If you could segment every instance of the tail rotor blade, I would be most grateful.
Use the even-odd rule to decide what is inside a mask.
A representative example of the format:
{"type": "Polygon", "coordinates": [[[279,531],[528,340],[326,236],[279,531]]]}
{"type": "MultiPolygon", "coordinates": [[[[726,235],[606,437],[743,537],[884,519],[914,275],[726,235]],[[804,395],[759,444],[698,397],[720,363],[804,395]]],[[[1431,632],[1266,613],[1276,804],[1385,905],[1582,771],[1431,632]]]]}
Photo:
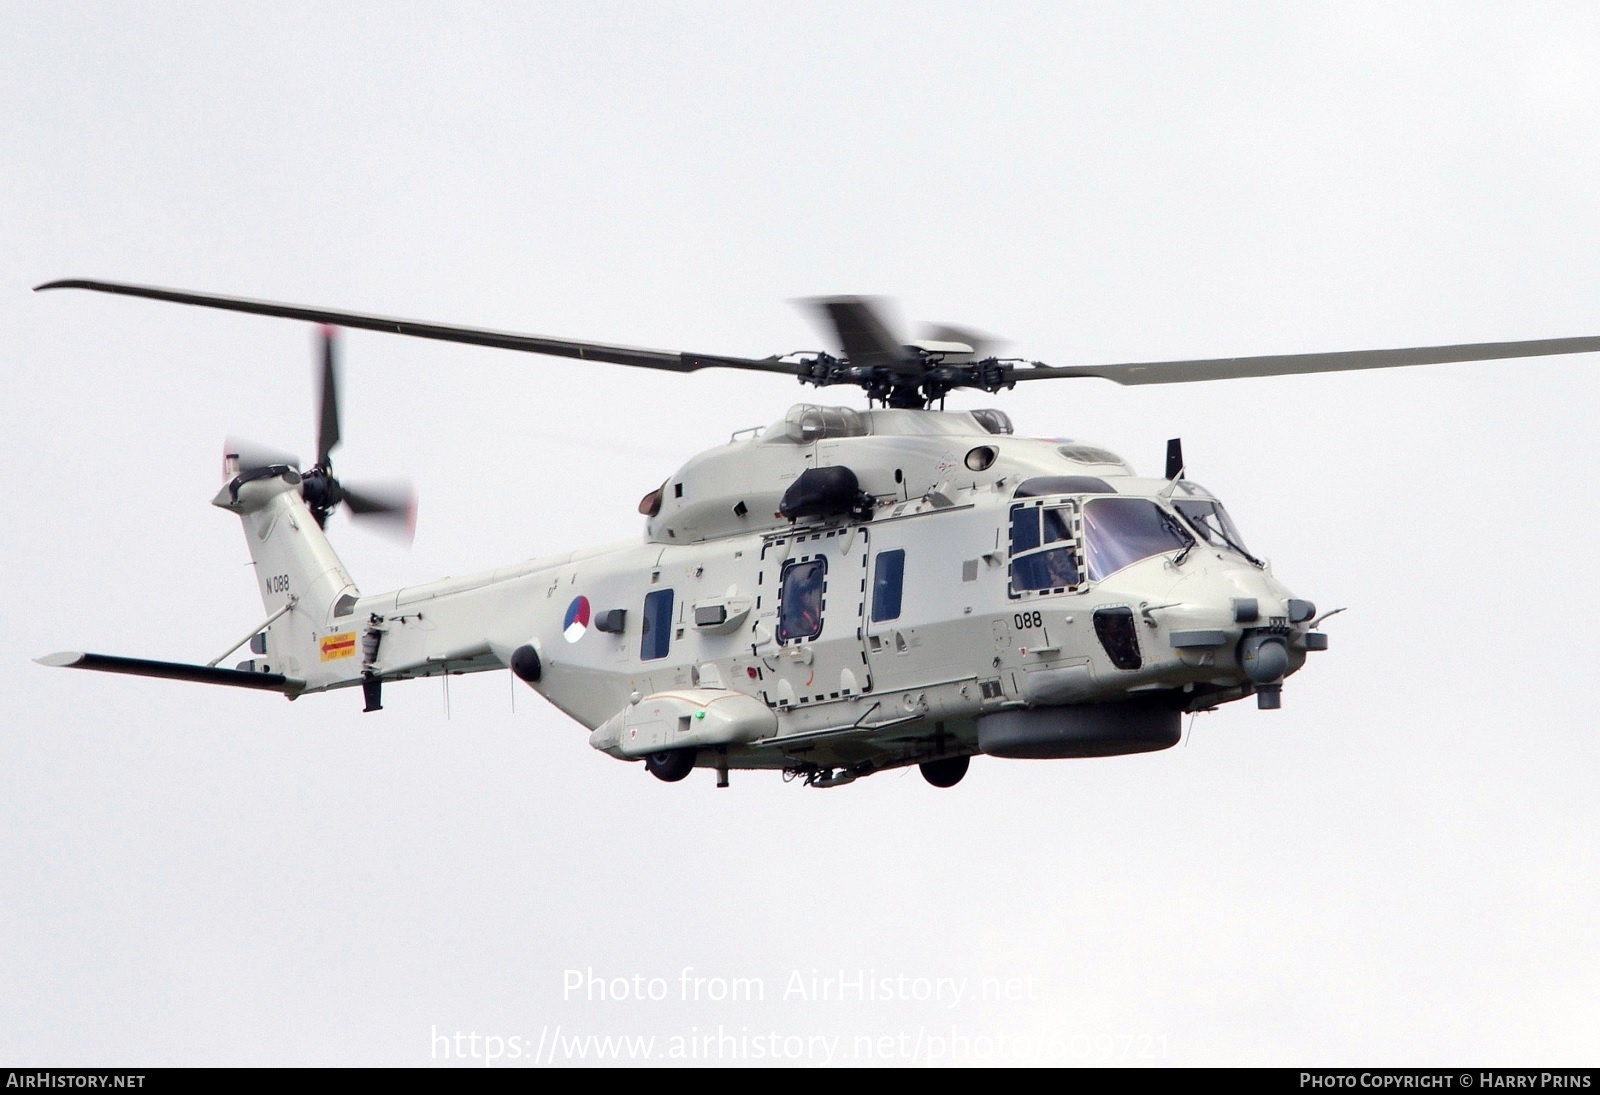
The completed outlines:
{"type": "Polygon", "coordinates": [[[398,536],[409,542],[414,536],[417,505],[416,496],[409,484],[401,483],[369,484],[357,487],[341,486],[342,502],[353,518],[369,522],[374,529],[398,536]]]}
{"type": "Polygon", "coordinates": [[[1174,438],[1167,441],[1165,478],[1169,480],[1176,480],[1183,475],[1185,468],[1181,438],[1174,438]]]}
{"type": "Polygon", "coordinates": [[[318,438],[318,465],[327,469],[331,452],[340,442],[339,401],[339,390],[336,328],[330,325],[322,325],[321,332],[322,363],[320,397],[320,416],[318,438]]]}

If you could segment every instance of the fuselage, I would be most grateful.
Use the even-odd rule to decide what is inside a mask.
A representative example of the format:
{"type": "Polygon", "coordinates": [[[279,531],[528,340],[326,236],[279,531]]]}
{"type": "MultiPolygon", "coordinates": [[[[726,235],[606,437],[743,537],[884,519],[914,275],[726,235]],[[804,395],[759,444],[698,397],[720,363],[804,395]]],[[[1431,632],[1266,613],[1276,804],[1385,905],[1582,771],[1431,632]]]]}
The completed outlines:
{"type": "Polygon", "coordinates": [[[372,596],[340,595],[311,641],[279,646],[316,653],[310,664],[282,665],[313,691],[371,681],[511,666],[553,704],[592,731],[592,745],[630,759],[673,748],[695,748],[702,766],[856,773],[977,751],[1017,756],[1078,756],[1141,751],[1173,744],[1176,712],[1207,708],[1257,692],[1270,696],[1304,661],[1311,612],[1249,554],[1215,499],[1188,481],[1140,478],[1115,454],[1077,441],[1015,437],[999,412],[854,411],[800,406],[779,423],[697,456],[645,499],[646,538],[372,596]],[[847,469],[857,488],[848,498],[829,469],[847,469]]]}

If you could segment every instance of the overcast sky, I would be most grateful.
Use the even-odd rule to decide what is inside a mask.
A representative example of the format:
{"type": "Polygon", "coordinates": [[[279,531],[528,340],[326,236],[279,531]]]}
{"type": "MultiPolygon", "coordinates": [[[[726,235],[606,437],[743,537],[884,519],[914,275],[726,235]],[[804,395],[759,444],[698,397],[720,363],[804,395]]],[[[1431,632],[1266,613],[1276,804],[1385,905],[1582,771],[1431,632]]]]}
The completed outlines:
{"type": "MultiPolygon", "coordinates": [[[[959,788],[935,791],[910,769],[823,792],[744,772],[719,791],[706,771],[671,786],[589,749],[584,731],[501,673],[391,687],[374,715],[350,692],[300,699],[41,668],[31,658],[65,648],[207,662],[263,615],[237,521],[209,506],[227,433],[311,454],[313,330],[303,324],[29,287],[63,276],[121,279],[638,345],[754,356],[819,346],[794,298],[855,291],[896,297],[905,315],[1003,334],[1021,356],[1062,364],[1600,334],[1600,13],[1593,5],[499,4],[50,5],[0,2],[0,331],[8,360],[0,437],[13,515],[0,525],[6,596],[0,644],[0,1062],[31,1065],[454,1064],[456,1031],[534,1042],[609,1034],[651,1038],[654,1057],[718,1031],[810,1064],[849,1059],[1206,1064],[1593,1065],[1600,1054],[1600,863],[1592,668],[1600,659],[1594,588],[1597,364],[1593,356],[1145,389],[1069,381],[951,403],[1004,406],[1023,434],[1088,438],[1158,474],[1169,436],[1296,595],[1348,610],[1273,713],[1240,703],[1197,719],[1181,747],[1142,757],[1044,763],[978,758],[959,788]],[[589,1000],[570,972],[661,982],[665,1000],[589,1000]],[[755,1001],[684,1000],[701,977],[761,986],[755,1001]],[[884,990],[813,999],[812,972],[884,990]]],[[[349,332],[340,470],[351,478],[410,477],[422,497],[411,551],[334,518],[331,537],[364,592],[643,534],[635,502],[689,456],[814,395],[781,378],[708,371],[686,377],[349,332]]]]}

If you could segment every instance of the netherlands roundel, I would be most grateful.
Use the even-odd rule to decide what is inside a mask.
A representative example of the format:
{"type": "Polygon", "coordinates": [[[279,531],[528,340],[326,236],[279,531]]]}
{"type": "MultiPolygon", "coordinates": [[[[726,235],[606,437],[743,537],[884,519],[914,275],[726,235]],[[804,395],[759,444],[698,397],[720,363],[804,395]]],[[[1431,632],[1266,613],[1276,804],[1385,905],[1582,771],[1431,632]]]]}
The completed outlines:
{"type": "Polygon", "coordinates": [[[587,598],[580,595],[573,600],[566,611],[563,624],[563,635],[569,643],[576,643],[587,630],[591,617],[591,606],[587,598]]]}

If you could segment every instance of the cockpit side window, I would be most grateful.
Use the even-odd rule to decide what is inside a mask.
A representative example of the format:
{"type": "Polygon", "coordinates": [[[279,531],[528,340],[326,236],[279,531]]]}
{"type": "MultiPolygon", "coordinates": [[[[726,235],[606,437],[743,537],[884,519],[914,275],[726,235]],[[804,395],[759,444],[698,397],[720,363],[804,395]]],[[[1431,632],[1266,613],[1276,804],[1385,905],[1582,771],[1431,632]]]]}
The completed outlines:
{"type": "Polygon", "coordinates": [[[1082,571],[1074,528],[1077,507],[1067,504],[1046,505],[1024,503],[1013,507],[1011,514],[1011,590],[1013,595],[1028,591],[1054,591],[1074,588],[1080,583],[1082,571]]]}
{"type": "Polygon", "coordinates": [[[782,574],[779,599],[777,637],[780,642],[803,641],[817,638],[822,631],[826,586],[826,558],[819,557],[807,560],[791,561],[785,565],[782,574]]]}
{"type": "Polygon", "coordinates": [[[1031,505],[1017,505],[1011,510],[1010,549],[1013,557],[1038,547],[1040,542],[1039,535],[1039,508],[1031,505]]]}
{"type": "Polygon", "coordinates": [[[1042,539],[1045,544],[1061,541],[1070,541],[1072,537],[1072,510],[1064,507],[1050,507],[1041,510],[1043,529],[1042,539]]]}

